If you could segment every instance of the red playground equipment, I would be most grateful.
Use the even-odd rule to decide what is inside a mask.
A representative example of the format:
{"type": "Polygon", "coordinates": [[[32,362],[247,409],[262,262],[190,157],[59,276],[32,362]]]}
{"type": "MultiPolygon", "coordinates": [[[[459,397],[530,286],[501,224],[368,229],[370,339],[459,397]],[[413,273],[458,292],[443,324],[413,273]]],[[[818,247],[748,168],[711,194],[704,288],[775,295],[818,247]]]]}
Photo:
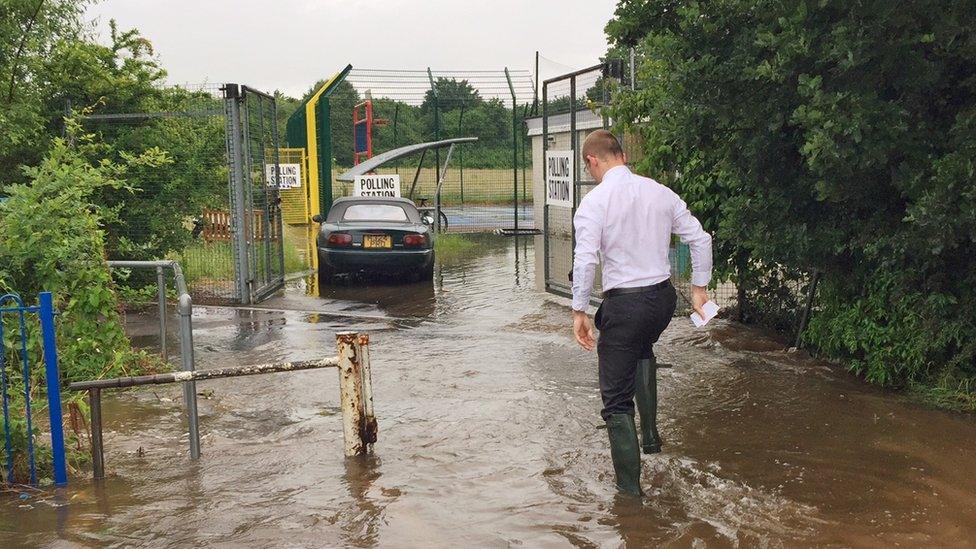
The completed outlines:
{"type": "Polygon", "coordinates": [[[358,165],[362,160],[371,158],[373,155],[372,138],[373,115],[372,102],[368,99],[354,106],[353,111],[353,129],[354,165],[358,165]],[[362,118],[360,114],[362,110],[362,118]]]}

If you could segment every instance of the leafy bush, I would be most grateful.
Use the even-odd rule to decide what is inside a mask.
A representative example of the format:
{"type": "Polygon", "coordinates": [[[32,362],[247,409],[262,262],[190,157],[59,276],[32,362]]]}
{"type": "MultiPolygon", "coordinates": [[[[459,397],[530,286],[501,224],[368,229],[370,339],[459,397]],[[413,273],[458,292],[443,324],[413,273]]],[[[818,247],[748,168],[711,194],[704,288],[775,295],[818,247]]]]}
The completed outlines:
{"type": "MultiPolygon", "coordinates": [[[[852,369],[874,383],[896,386],[934,385],[968,387],[963,381],[976,378],[976,318],[976,184],[976,15],[971,4],[929,0],[911,3],[822,1],[785,3],[762,0],[718,2],[621,1],[607,31],[616,47],[636,45],[641,57],[637,92],[620,91],[615,98],[617,120],[631,123],[643,138],[647,156],[640,166],[671,184],[716,236],[717,273],[751,289],[776,280],[774,273],[790,273],[761,295],[779,295],[815,270],[822,271],[822,285],[805,339],[827,356],[848,360],[852,369]]],[[[759,308],[777,307],[776,298],[759,308]]]]}
{"type": "MultiPolygon", "coordinates": [[[[22,170],[28,183],[7,185],[8,199],[0,204],[0,293],[18,293],[27,304],[37,303],[39,292],[52,291],[57,311],[56,324],[62,382],[137,374],[156,368],[158,363],[146,355],[132,350],[125,334],[120,307],[105,258],[102,223],[113,218],[115,211],[95,204],[92,199],[101,191],[130,192],[124,180],[127,169],[136,166],[149,166],[166,161],[159,151],[150,151],[140,156],[128,156],[124,165],[103,161],[93,164],[86,160],[95,147],[86,136],[75,135],[73,147],[62,139],[56,139],[40,165],[22,170]]],[[[39,327],[33,322],[29,328],[28,346],[34,417],[42,419],[45,387],[39,327]]],[[[16,444],[19,478],[23,478],[24,450],[28,434],[23,416],[23,393],[10,389],[12,424],[16,444]]],[[[4,367],[12,387],[24,387],[18,353],[11,352],[4,367]]],[[[5,333],[7,349],[19,349],[15,319],[6,317],[5,333]]],[[[65,394],[67,405],[77,413],[86,411],[81,394],[65,394]]],[[[50,461],[40,460],[38,466],[50,468],[50,461]]],[[[85,457],[76,452],[72,457],[76,463],[85,457]]],[[[72,433],[78,445],[78,433],[72,433]]]]}

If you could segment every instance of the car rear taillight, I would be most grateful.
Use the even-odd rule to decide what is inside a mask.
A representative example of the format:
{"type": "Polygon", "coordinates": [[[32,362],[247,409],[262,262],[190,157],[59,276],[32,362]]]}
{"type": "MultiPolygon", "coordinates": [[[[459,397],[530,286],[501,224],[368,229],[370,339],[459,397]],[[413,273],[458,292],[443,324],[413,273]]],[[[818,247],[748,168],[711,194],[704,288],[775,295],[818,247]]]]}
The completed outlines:
{"type": "Polygon", "coordinates": [[[352,242],[352,235],[345,233],[333,233],[328,236],[327,242],[327,246],[332,247],[346,247],[351,246],[352,242]]]}
{"type": "Polygon", "coordinates": [[[403,243],[405,247],[420,247],[424,246],[427,242],[427,237],[422,234],[408,234],[403,237],[403,243]]]}

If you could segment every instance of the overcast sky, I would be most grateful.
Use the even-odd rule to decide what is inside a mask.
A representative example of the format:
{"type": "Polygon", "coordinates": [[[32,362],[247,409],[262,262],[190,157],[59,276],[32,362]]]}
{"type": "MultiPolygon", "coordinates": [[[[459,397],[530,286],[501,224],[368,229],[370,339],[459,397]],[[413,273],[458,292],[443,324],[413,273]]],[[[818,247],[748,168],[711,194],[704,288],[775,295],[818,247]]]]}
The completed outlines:
{"type": "Polygon", "coordinates": [[[540,64],[540,75],[544,78],[597,63],[607,47],[603,29],[613,12],[616,0],[172,0],[103,0],[88,10],[89,19],[96,20],[104,41],[110,19],[115,18],[122,29],[137,28],[152,42],[172,84],[239,82],[270,91],[277,89],[298,97],[316,82],[350,63],[357,68],[388,68],[449,70],[532,69],[536,49],[545,58],[540,64]]]}

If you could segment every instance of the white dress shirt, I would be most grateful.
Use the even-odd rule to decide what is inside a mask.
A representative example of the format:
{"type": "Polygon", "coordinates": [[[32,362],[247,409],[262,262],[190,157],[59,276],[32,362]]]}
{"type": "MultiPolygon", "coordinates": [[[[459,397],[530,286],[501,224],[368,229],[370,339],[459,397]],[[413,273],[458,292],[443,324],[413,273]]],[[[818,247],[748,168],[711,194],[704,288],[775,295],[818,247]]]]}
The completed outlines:
{"type": "Polygon", "coordinates": [[[585,311],[589,304],[597,264],[602,258],[602,286],[604,291],[615,288],[638,287],[656,284],[670,278],[669,248],[672,234],[676,234],[690,247],[692,266],[692,284],[706,287],[711,278],[712,260],[712,239],[676,193],[652,179],[634,174],[624,165],[607,170],[601,183],[583,197],[574,217],[576,239],[572,285],[574,310],[585,311]]]}

